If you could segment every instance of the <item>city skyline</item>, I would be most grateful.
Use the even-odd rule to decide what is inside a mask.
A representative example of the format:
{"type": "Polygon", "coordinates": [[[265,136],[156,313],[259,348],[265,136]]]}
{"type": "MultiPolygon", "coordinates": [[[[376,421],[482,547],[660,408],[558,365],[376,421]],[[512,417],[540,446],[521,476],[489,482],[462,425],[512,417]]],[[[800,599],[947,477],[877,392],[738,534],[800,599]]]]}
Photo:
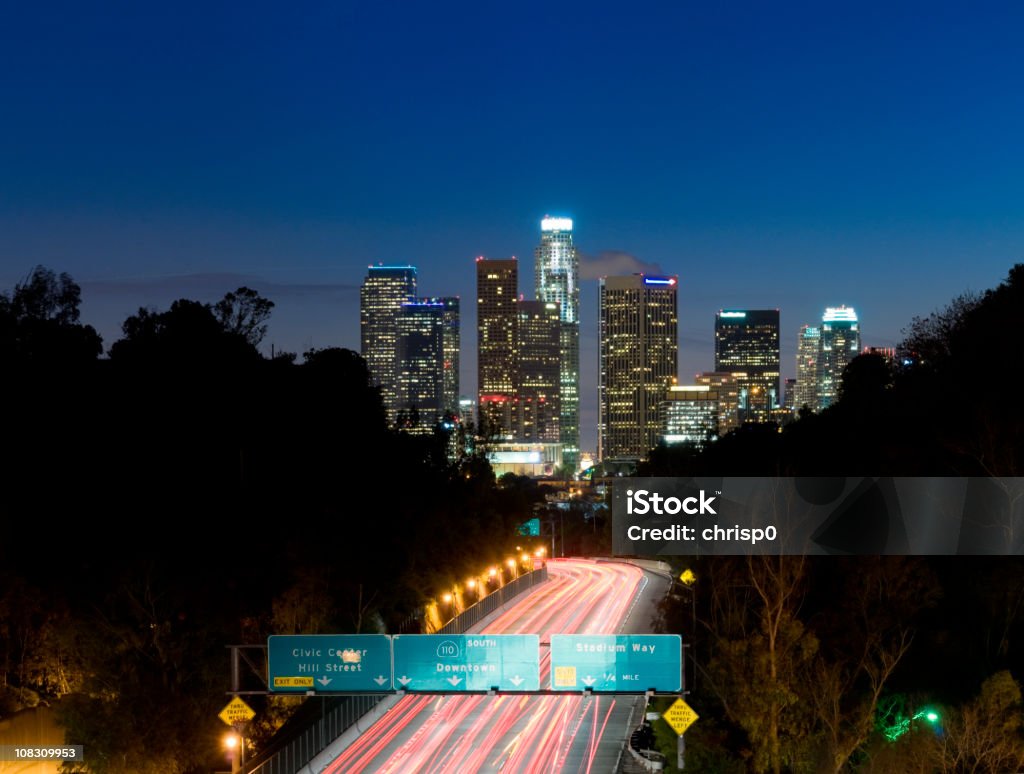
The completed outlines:
{"type": "MultiPolygon", "coordinates": [[[[184,1],[173,8],[134,6],[109,19],[71,3],[16,7],[0,35],[0,54],[12,75],[1,87],[8,119],[0,129],[0,287],[11,288],[38,264],[70,273],[83,288],[82,319],[97,327],[108,349],[138,306],[166,307],[181,296],[211,302],[243,284],[276,302],[265,347],[296,352],[333,345],[359,351],[358,288],[369,264],[412,264],[419,268],[419,295],[474,298],[473,257],[532,257],[543,216],[573,218],[580,273],[581,426],[584,448],[596,448],[597,277],[642,271],[679,275],[680,379],[713,368],[713,315],[722,308],[780,308],[781,376],[795,375],[796,332],[830,306],[853,305],[861,316],[865,345],[893,346],[914,315],[926,315],[966,290],[992,288],[1024,254],[1022,200],[1024,112],[1016,93],[1024,75],[1015,33],[1024,23],[1022,7],[917,9],[878,4],[846,9],[799,4],[785,8],[656,6],[647,13],[568,4],[462,9],[315,4],[296,12],[256,3],[241,11],[184,1]]],[[[474,394],[475,353],[465,346],[462,393],[474,394]]],[[[463,305],[463,326],[473,331],[475,310],[463,305]]]]}

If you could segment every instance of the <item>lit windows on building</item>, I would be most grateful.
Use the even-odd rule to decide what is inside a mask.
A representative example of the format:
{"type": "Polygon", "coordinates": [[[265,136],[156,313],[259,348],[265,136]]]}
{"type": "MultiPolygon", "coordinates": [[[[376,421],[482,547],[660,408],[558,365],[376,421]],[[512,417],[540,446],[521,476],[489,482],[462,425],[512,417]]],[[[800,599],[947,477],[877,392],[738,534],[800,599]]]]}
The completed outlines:
{"type": "Polygon", "coordinates": [[[779,310],[770,310],[722,310],[717,313],[715,323],[715,371],[735,373],[739,386],[740,420],[744,422],[770,422],[773,410],[780,405],[779,383],[780,371],[779,326],[779,310]]]}
{"type": "Polygon", "coordinates": [[[821,341],[821,328],[804,324],[800,329],[797,345],[796,382],[794,401],[794,409],[797,413],[805,406],[812,411],[819,410],[818,400],[819,386],[819,365],[821,341]]]}
{"type": "Polygon", "coordinates": [[[560,337],[560,365],[559,432],[564,448],[565,465],[575,470],[579,457],[579,257],[573,242],[573,222],[570,218],[546,216],[541,222],[541,242],[535,249],[535,287],[537,301],[558,304],[561,322],[560,337]]]}
{"type": "Polygon", "coordinates": [[[736,429],[740,426],[739,411],[739,395],[740,389],[736,374],[725,372],[704,372],[695,377],[694,383],[712,388],[717,392],[719,405],[718,432],[719,437],[723,436],[736,429]]]}
{"type": "Polygon", "coordinates": [[[599,456],[602,460],[616,458],[646,458],[650,450],[656,446],[662,433],[659,411],[666,390],[676,379],[678,359],[677,277],[659,277],[636,274],[628,276],[606,277],[600,280],[600,314],[599,337],[600,362],[599,385],[599,456]]]}
{"type": "Polygon", "coordinates": [[[396,366],[397,360],[397,318],[402,304],[414,299],[416,292],[416,268],[408,265],[378,265],[368,267],[368,273],[360,289],[360,321],[361,353],[366,362],[372,381],[380,387],[382,400],[390,422],[395,422],[398,407],[396,366]]]}
{"type": "Polygon", "coordinates": [[[511,439],[515,431],[516,398],[517,326],[518,261],[514,258],[503,260],[491,260],[481,257],[476,259],[477,287],[477,300],[478,404],[479,412],[478,431],[483,435],[511,439]]]}
{"type": "Polygon", "coordinates": [[[402,304],[397,318],[396,423],[401,427],[415,433],[431,433],[447,415],[456,416],[458,408],[459,298],[425,298],[402,304]]]}
{"type": "Polygon", "coordinates": [[[828,408],[837,398],[842,378],[842,374],[847,364],[859,354],[861,346],[859,320],[854,308],[842,306],[826,308],[822,319],[818,368],[819,374],[818,404],[820,409],[828,408]]]}
{"type": "Polygon", "coordinates": [[[561,323],[558,303],[519,300],[518,305],[518,340],[517,393],[519,412],[518,440],[560,443],[560,339],[561,323]]]}
{"type": "Polygon", "coordinates": [[[674,385],[669,387],[661,407],[662,421],[661,441],[667,445],[686,444],[702,447],[718,437],[720,404],[718,390],[707,385],[674,385]]]}

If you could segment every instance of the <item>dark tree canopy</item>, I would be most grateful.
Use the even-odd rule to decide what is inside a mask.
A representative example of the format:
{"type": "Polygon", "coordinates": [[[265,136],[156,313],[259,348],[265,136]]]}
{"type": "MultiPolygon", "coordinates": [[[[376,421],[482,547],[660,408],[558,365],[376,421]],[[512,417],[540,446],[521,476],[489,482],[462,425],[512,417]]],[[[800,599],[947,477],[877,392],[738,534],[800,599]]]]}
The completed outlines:
{"type": "Polygon", "coordinates": [[[81,289],[66,272],[59,275],[45,267],[37,266],[24,281],[16,285],[11,294],[0,294],[0,359],[65,367],[95,360],[102,353],[102,340],[93,327],[79,323],[81,298],[81,289]]]}
{"type": "Polygon", "coordinates": [[[261,343],[267,332],[267,322],[274,306],[273,302],[263,297],[256,291],[244,286],[233,292],[227,293],[224,298],[213,306],[213,312],[225,331],[242,336],[250,344],[255,347],[261,343]]]}
{"type": "Polygon", "coordinates": [[[183,366],[224,367],[245,362],[254,363],[259,357],[254,346],[242,334],[226,329],[209,306],[192,300],[181,299],[172,303],[168,311],[162,312],[141,308],[122,325],[124,337],[113,344],[109,353],[112,362],[178,368],[183,366]]]}

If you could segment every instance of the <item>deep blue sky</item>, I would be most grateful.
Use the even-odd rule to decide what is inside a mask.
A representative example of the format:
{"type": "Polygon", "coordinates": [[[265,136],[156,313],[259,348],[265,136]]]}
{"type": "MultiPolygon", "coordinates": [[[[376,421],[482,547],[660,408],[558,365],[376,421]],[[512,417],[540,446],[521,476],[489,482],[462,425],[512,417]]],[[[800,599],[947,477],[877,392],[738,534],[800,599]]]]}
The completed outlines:
{"type": "MultiPolygon", "coordinates": [[[[464,393],[475,391],[474,256],[523,259],[521,291],[532,297],[532,254],[544,213],[573,216],[587,276],[646,265],[679,275],[682,379],[712,366],[713,313],[724,305],[781,308],[784,374],[792,376],[796,331],[828,305],[851,304],[860,312],[865,343],[892,345],[912,315],[927,313],[964,290],[993,287],[1024,254],[1024,5],[947,3],[387,3],[260,4],[18,3],[4,10],[0,31],[0,288],[9,289],[37,263],[70,273],[84,286],[84,317],[112,344],[124,318],[142,304],[164,307],[176,296],[213,300],[242,283],[257,287],[278,303],[268,340],[287,350],[334,345],[358,348],[358,287],[371,261],[418,264],[422,292],[464,297],[464,393]]],[[[596,282],[588,280],[583,294],[583,443],[596,445],[596,282]]]]}

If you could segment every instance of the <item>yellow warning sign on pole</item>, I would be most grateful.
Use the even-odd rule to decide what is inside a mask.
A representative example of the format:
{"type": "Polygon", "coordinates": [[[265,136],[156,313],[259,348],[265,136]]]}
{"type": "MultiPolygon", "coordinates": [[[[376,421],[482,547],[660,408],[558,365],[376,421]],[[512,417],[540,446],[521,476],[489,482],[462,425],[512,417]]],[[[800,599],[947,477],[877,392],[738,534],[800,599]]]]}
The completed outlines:
{"type": "Polygon", "coordinates": [[[695,711],[681,698],[678,698],[662,716],[669,725],[678,735],[682,735],[699,717],[695,711]]]}
{"type": "Polygon", "coordinates": [[[255,712],[240,697],[236,696],[223,709],[218,716],[225,724],[230,725],[251,720],[255,716],[255,712]]]}

